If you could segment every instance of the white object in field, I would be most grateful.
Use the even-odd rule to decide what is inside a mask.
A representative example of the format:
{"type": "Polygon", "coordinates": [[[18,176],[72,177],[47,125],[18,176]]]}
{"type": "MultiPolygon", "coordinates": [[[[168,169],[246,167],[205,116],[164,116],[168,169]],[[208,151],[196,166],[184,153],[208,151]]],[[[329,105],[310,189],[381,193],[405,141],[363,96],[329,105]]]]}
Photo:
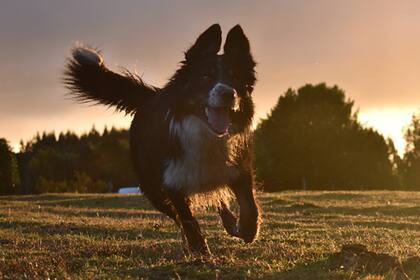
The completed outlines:
{"type": "Polygon", "coordinates": [[[119,194],[140,194],[141,192],[140,188],[138,187],[122,187],[124,188],[120,188],[118,191],[119,194]]]}

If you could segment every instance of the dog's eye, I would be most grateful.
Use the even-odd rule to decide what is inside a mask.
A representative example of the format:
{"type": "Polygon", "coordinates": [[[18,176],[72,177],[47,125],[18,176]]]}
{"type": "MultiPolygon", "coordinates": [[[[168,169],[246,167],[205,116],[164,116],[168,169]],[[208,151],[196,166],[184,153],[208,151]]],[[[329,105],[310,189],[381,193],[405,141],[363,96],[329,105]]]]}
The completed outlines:
{"type": "Polygon", "coordinates": [[[231,81],[238,82],[239,79],[238,79],[233,70],[229,70],[228,72],[228,76],[233,80],[231,81]]]}
{"type": "Polygon", "coordinates": [[[206,72],[202,74],[202,79],[208,81],[213,79],[216,73],[216,70],[213,68],[210,69],[206,71],[206,72]]]}

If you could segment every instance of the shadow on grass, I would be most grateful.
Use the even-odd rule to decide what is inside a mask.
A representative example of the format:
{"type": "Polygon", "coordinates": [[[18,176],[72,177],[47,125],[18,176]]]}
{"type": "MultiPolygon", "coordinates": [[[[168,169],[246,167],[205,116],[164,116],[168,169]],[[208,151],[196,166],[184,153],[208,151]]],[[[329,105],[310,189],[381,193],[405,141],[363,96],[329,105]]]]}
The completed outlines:
{"type": "Polygon", "coordinates": [[[326,192],[324,193],[315,193],[295,195],[290,196],[290,198],[297,200],[307,199],[314,200],[358,200],[363,199],[370,198],[373,196],[370,194],[355,193],[341,192],[326,192]]]}
{"type": "Polygon", "coordinates": [[[143,196],[139,195],[131,195],[129,196],[112,196],[92,197],[94,198],[87,197],[83,197],[76,199],[72,199],[53,201],[48,201],[41,203],[42,205],[55,206],[69,207],[84,208],[103,208],[110,209],[120,208],[127,209],[147,209],[147,208],[151,209],[150,205],[143,196]]]}
{"type": "Polygon", "coordinates": [[[151,220],[155,219],[158,220],[166,217],[165,215],[159,212],[151,210],[143,209],[144,208],[134,209],[126,211],[118,209],[113,210],[93,209],[77,208],[79,209],[69,208],[48,207],[43,208],[43,212],[59,215],[63,217],[70,217],[93,218],[100,218],[104,217],[106,218],[121,219],[125,219],[138,218],[151,220]]]}
{"type": "Polygon", "coordinates": [[[175,229],[172,231],[161,231],[158,223],[144,227],[126,229],[122,228],[115,228],[103,226],[66,223],[54,224],[46,224],[34,221],[16,221],[10,222],[0,221],[0,229],[14,230],[26,234],[37,234],[43,237],[55,235],[63,235],[86,236],[90,238],[98,240],[109,239],[122,239],[127,240],[148,239],[158,240],[177,239],[179,238],[178,233],[175,229]]]}
{"type": "Polygon", "coordinates": [[[45,201],[62,200],[69,199],[74,199],[85,198],[88,196],[99,196],[94,194],[90,195],[83,194],[79,195],[73,193],[69,193],[67,194],[53,194],[31,195],[26,195],[4,196],[0,196],[0,201],[26,201],[30,202],[45,201]]]}
{"type": "MultiPolygon", "coordinates": [[[[380,272],[373,272],[366,270],[368,268],[363,267],[360,269],[352,269],[351,267],[344,270],[343,268],[332,268],[328,258],[324,258],[324,259],[309,263],[302,263],[295,266],[292,269],[281,272],[276,272],[264,274],[263,279],[286,279],[284,280],[300,279],[361,279],[366,277],[375,275],[381,277],[380,279],[392,279],[396,280],[401,279],[418,279],[420,271],[420,267],[410,267],[404,271],[396,271],[392,266],[380,272]]],[[[377,279],[376,277],[371,279],[377,279]]]]}
{"type": "Polygon", "coordinates": [[[1,197],[0,201],[24,201],[32,202],[35,204],[49,206],[55,206],[81,208],[101,208],[114,209],[118,208],[127,209],[152,209],[149,203],[144,196],[140,195],[88,195],[60,194],[47,194],[49,195],[25,196],[1,197]]]}
{"type": "Polygon", "coordinates": [[[333,224],[340,227],[349,226],[357,226],[369,228],[385,229],[400,230],[405,230],[420,231],[420,224],[410,223],[406,223],[390,222],[382,221],[378,222],[374,221],[370,222],[370,221],[360,221],[343,222],[339,221],[333,224]]]}
{"type": "Polygon", "coordinates": [[[79,208],[122,208],[127,209],[152,208],[143,195],[118,195],[114,194],[110,195],[86,194],[81,195],[73,194],[47,194],[45,195],[17,196],[12,196],[0,197],[0,201],[11,201],[32,202],[39,205],[52,206],[72,207],[79,208]]]}
{"type": "Polygon", "coordinates": [[[283,279],[288,280],[301,279],[303,280],[308,279],[341,279],[345,278],[343,272],[339,271],[332,271],[327,268],[327,261],[324,259],[308,263],[301,263],[296,265],[292,268],[288,270],[264,274],[264,279],[283,279]]]}
{"type": "Polygon", "coordinates": [[[270,207],[273,206],[281,206],[286,205],[291,203],[293,201],[276,198],[268,197],[261,197],[259,200],[259,201],[261,205],[270,207]]]}
{"type": "Polygon", "coordinates": [[[326,208],[328,212],[340,214],[351,215],[380,216],[378,215],[393,216],[398,216],[402,217],[407,216],[420,216],[420,206],[407,207],[395,206],[380,206],[376,207],[359,208],[345,207],[330,207],[326,208]]]}
{"type": "Polygon", "coordinates": [[[289,270],[283,271],[271,271],[264,268],[256,269],[250,269],[248,262],[238,263],[228,263],[220,262],[216,259],[214,262],[210,261],[206,262],[189,261],[181,262],[174,264],[166,264],[145,269],[141,267],[135,270],[127,272],[131,275],[135,275],[149,279],[166,279],[170,278],[179,279],[285,279],[289,280],[300,279],[340,279],[344,278],[343,272],[329,271],[326,267],[326,261],[324,260],[314,262],[307,264],[298,264],[289,270]]]}
{"type": "Polygon", "coordinates": [[[364,208],[342,207],[323,207],[319,205],[309,202],[298,202],[300,203],[288,204],[281,204],[275,207],[278,204],[270,203],[275,209],[268,209],[269,212],[284,213],[305,212],[309,213],[330,214],[347,215],[356,216],[360,215],[365,216],[381,216],[404,217],[416,217],[420,216],[420,206],[415,206],[407,207],[387,205],[387,206],[368,207],[364,208]]]}

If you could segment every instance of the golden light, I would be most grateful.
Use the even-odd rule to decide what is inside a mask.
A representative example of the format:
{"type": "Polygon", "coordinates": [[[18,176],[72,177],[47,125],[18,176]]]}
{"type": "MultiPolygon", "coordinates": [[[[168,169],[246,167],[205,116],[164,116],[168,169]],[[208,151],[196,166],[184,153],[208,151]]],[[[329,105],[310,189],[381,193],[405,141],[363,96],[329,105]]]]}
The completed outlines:
{"type": "Polygon", "coordinates": [[[373,128],[382,134],[387,138],[391,138],[393,140],[395,147],[400,155],[401,156],[403,155],[405,148],[404,132],[407,127],[410,123],[412,115],[416,110],[418,108],[412,107],[405,108],[397,107],[386,107],[384,108],[375,108],[364,110],[366,111],[361,110],[359,113],[359,120],[365,125],[373,128]]]}

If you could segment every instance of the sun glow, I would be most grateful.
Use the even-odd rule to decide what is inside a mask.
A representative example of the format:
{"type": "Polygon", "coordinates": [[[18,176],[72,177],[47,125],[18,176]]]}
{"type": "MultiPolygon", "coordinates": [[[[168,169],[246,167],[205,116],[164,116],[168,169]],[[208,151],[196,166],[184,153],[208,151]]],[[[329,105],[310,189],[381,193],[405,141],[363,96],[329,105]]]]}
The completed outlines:
{"type": "Polygon", "coordinates": [[[416,108],[399,108],[387,107],[385,108],[376,108],[365,110],[366,111],[361,110],[359,113],[359,118],[360,122],[367,126],[372,127],[384,136],[384,137],[392,139],[397,150],[400,156],[402,156],[404,152],[406,143],[404,139],[404,132],[410,123],[413,113],[416,112],[416,108]]]}

